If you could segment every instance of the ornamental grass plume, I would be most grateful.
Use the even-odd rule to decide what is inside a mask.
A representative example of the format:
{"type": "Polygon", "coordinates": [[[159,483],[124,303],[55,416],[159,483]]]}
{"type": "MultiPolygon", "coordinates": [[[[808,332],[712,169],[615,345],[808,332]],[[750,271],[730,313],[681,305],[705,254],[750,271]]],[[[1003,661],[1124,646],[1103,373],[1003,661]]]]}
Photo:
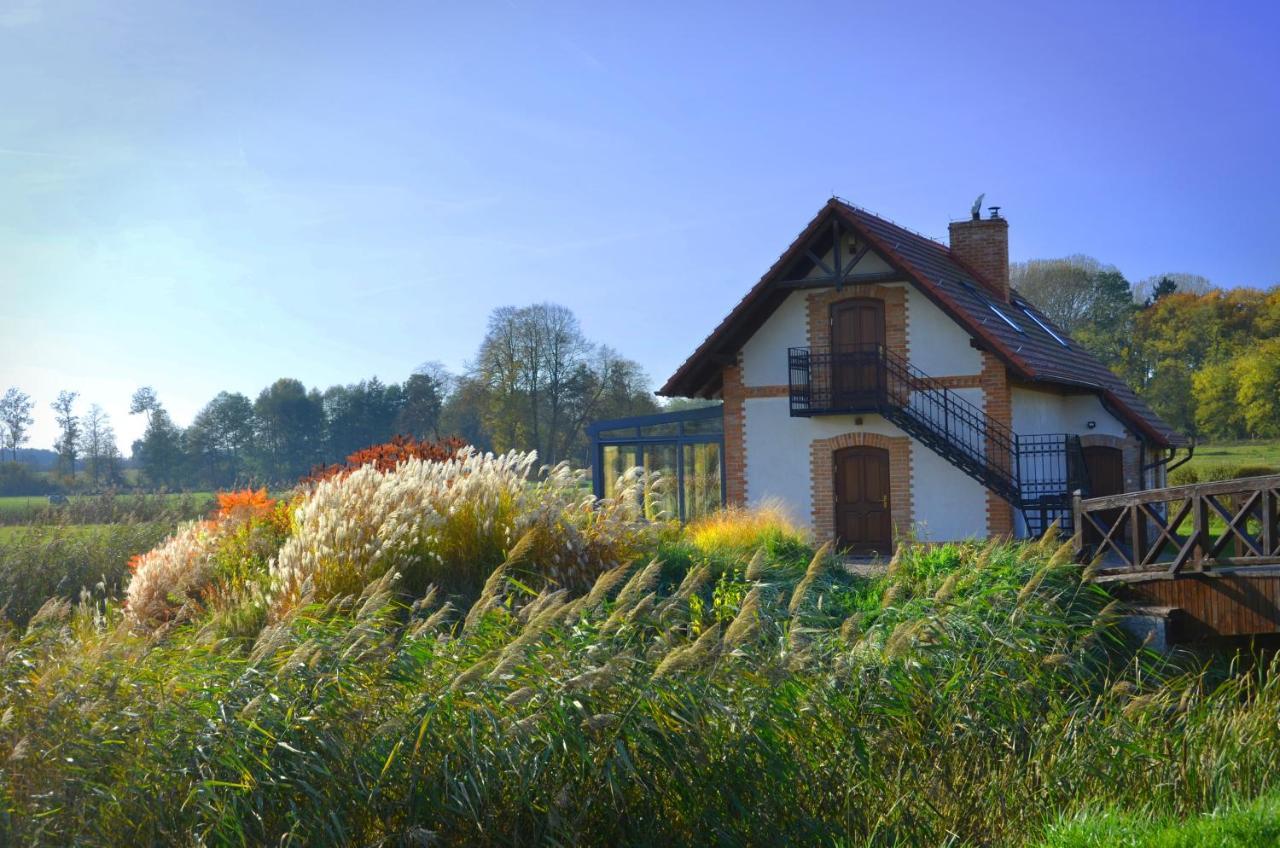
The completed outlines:
{"type": "Polygon", "coordinates": [[[187,524],[160,546],[132,560],[130,566],[133,572],[126,594],[126,604],[129,616],[137,624],[156,624],[172,619],[183,605],[194,599],[208,586],[212,574],[213,558],[223,526],[213,521],[200,521],[187,524]]]}
{"type": "MultiPolygon", "coordinates": [[[[562,464],[535,476],[535,453],[482,454],[466,447],[444,462],[409,458],[388,471],[371,464],[321,481],[309,492],[294,514],[296,530],[283,546],[271,570],[278,612],[296,603],[297,589],[307,578],[313,580],[317,600],[352,592],[390,568],[402,573],[404,591],[419,592],[432,583],[448,594],[474,595],[487,580],[498,587],[511,572],[566,589],[584,591],[599,574],[628,561],[650,542],[654,529],[640,520],[639,509],[624,491],[614,500],[597,500],[582,488],[582,474],[562,464]]],[[[471,610],[478,617],[488,605],[471,610]]]]}
{"type": "Polygon", "coordinates": [[[794,522],[783,505],[774,500],[749,508],[729,506],[690,523],[686,530],[687,537],[698,549],[708,553],[731,553],[750,554],[770,541],[782,538],[803,542],[804,533],[794,522]]]}

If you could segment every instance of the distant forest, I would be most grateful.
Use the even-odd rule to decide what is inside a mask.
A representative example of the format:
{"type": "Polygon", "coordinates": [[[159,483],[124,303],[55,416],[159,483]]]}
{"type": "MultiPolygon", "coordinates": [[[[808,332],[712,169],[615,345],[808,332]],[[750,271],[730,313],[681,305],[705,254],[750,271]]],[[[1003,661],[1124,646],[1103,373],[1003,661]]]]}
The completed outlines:
{"type": "MultiPolygon", "coordinates": [[[[173,421],[156,391],[144,386],[132,396],[131,413],[147,418],[144,436],[132,444],[132,460],[143,487],[198,490],[252,484],[289,485],[319,466],[340,462],[356,451],[400,435],[429,440],[454,435],[484,450],[536,449],[544,462],[586,461],[585,426],[593,420],[654,412],[659,408],[642,368],[607,346],[587,340],[570,309],[545,303],[494,310],[477,353],[462,374],[452,374],[434,362],[422,366],[401,383],[384,383],[375,377],[348,385],[309,388],[297,379],[281,378],[252,397],[236,392],[219,392],[185,428],[173,421]]],[[[0,425],[7,462],[0,471],[0,494],[43,494],[52,488],[99,490],[124,485],[126,468],[109,419],[97,404],[80,413],[77,392],[64,390],[50,408],[61,434],[52,451],[27,448],[34,409],[30,398],[15,386],[0,398],[0,425]],[[50,470],[48,477],[31,472],[50,470]]]]}

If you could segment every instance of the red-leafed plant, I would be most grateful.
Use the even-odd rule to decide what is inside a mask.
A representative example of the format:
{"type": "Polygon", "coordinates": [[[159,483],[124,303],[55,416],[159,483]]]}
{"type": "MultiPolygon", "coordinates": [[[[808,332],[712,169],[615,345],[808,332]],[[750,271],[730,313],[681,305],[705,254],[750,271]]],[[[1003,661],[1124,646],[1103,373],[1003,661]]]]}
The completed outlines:
{"type": "Polygon", "coordinates": [[[429,461],[444,461],[454,458],[468,443],[457,437],[449,437],[434,441],[421,441],[409,436],[395,436],[388,442],[358,451],[348,456],[345,463],[316,467],[301,483],[314,484],[339,476],[345,476],[362,467],[371,464],[381,471],[391,471],[400,463],[409,459],[417,459],[429,461]]]}

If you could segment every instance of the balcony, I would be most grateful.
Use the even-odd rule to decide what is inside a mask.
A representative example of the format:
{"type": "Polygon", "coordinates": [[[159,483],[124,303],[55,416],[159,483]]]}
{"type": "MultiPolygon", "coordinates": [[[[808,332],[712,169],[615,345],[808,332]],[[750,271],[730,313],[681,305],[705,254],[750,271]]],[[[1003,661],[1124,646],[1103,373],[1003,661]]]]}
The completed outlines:
{"type": "Polygon", "coordinates": [[[886,367],[887,353],[881,344],[831,347],[797,347],[788,349],[790,414],[794,417],[875,412],[881,411],[888,400],[889,381],[886,367]]]}

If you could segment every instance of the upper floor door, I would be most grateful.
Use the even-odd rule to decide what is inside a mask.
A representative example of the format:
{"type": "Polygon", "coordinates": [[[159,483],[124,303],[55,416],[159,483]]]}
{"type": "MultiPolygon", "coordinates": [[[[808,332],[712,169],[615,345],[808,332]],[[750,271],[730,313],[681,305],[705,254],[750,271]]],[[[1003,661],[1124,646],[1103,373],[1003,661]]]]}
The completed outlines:
{"type": "Polygon", "coordinates": [[[885,342],[885,326],[884,301],[876,298],[854,298],[832,304],[830,317],[832,370],[830,376],[835,405],[839,407],[860,407],[874,404],[884,384],[883,362],[881,355],[885,342]]]}

